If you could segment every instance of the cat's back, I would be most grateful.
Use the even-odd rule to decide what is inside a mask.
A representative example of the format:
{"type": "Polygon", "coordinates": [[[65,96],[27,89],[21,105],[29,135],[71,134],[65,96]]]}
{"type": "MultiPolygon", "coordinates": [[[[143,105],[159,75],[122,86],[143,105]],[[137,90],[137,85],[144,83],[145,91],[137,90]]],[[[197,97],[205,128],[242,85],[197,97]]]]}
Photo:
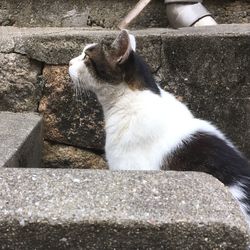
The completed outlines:
{"type": "Polygon", "coordinates": [[[160,89],[161,96],[160,97],[162,100],[163,115],[164,113],[168,119],[187,120],[191,120],[194,118],[191,112],[187,107],[187,106],[178,100],[177,99],[175,96],[170,93],[165,91],[162,89],[160,89]]]}

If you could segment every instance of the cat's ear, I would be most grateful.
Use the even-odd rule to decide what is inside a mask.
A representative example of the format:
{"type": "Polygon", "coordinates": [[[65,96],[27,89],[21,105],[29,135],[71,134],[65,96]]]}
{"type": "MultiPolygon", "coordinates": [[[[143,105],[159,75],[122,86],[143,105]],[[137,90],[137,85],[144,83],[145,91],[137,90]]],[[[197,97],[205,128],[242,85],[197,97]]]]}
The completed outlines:
{"type": "Polygon", "coordinates": [[[120,64],[124,63],[128,58],[133,49],[135,51],[136,49],[136,43],[135,38],[133,35],[129,34],[127,30],[122,30],[113,43],[112,46],[115,50],[118,58],[117,59],[117,63],[120,64]]]}
{"type": "Polygon", "coordinates": [[[134,52],[136,51],[136,40],[134,35],[130,34],[129,33],[129,38],[131,47],[134,52]]]}

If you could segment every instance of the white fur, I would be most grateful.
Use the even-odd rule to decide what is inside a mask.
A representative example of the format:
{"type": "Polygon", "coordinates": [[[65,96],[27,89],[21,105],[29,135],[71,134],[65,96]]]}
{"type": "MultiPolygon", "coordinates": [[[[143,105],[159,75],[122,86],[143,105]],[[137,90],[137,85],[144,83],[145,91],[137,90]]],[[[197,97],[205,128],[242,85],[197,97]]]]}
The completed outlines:
{"type": "Polygon", "coordinates": [[[72,79],[73,80],[77,80],[79,76],[79,71],[84,67],[84,63],[83,60],[85,55],[83,52],[81,55],[71,60],[69,64],[69,73],[72,79]]]}
{"type": "Polygon", "coordinates": [[[84,49],[83,52],[84,54],[86,50],[96,46],[98,44],[96,43],[90,43],[92,44],[87,44],[84,49]]]}
{"type": "Polygon", "coordinates": [[[136,51],[136,39],[135,39],[134,35],[130,34],[129,33],[130,44],[133,51],[136,51]]]}
{"type": "Polygon", "coordinates": [[[236,184],[232,186],[229,187],[229,189],[232,194],[237,200],[241,200],[245,198],[246,198],[246,196],[242,187],[239,183],[237,184],[236,184]]]}
{"type": "Polygon", "coordinates": [[[246,211],[247,211],[248,206],[241,200],[244,200],[246,197],[246,195],[244,191],[244,184],[243,184],[239,182],[237,184],[233,184],[235,185],[229,187],[229,189],[233,196],[235,198],[239,205],[241,210],[245,216],[246,219],[249,225],[250,225],[250,218],[246,211]]]}

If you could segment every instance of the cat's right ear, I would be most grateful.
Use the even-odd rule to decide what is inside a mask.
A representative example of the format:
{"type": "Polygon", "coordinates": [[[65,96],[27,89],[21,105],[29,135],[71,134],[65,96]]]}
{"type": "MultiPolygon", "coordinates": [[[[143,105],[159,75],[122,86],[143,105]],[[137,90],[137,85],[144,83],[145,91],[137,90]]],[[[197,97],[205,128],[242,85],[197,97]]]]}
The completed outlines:
{"type": "Polygon", "coordinates": [[[117,63],[119,64],[123,64],[128,58],[130,54],[134,49],[135,52],[136,46],[135,38],[133,35],[129,34],[127,30],[122,30],[113,43],[112,46],[115,49],[117,57],[117,63]]]}

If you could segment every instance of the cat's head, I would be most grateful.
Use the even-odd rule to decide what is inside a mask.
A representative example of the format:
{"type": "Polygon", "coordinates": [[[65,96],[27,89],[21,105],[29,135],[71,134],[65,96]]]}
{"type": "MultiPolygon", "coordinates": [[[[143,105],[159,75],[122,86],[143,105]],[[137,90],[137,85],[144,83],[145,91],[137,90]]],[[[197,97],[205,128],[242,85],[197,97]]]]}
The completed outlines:
{"type": "MultiPolygon", "coordinates": [[[[134,90],[143,88],[147,85],[155,85],[155,83],[148,67],[142,59],[135,53],[136,45],[135,37],[133,35],[129,34],[127,30],[122,30],[117,37],[112,43],[108,44],[104,42],[102,43],[95,43],[87,45],[84,49],[81,55],[71,60],[69,66],[69,72],[73,82],[78,84],[81,87],[96,92],[100,89],[109,86],[119,86],[123,84],[134,90]]],[[[153,86],[157,92],[158,87],[156,86],[153,86]]]]}

